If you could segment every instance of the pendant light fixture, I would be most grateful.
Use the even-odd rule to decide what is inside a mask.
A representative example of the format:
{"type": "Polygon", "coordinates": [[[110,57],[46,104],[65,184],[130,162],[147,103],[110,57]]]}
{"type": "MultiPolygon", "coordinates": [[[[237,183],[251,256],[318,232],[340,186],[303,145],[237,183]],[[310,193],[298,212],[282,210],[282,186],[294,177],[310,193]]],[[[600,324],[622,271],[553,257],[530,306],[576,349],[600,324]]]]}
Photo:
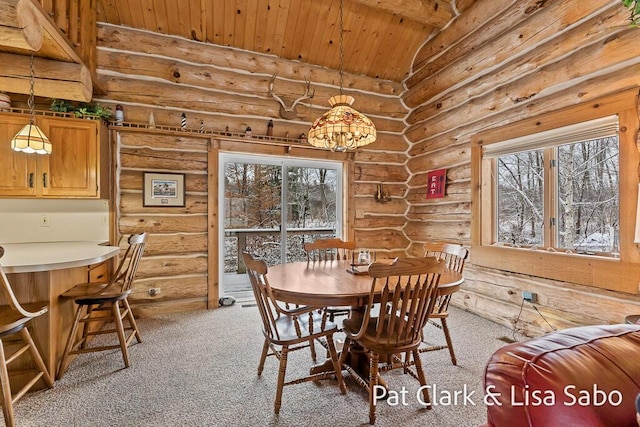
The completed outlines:
{"type": "Polygon", "coordinates": [[[52,150],[52,145],[48,139],[35,123],[34,102],[34,82],[35,78],[34,67],[34,55],[32,51],[30,62],[30,92],[28,100],[28,104],[30,111],[30,122],[21,129],[14,137],[11,141],[11,148],[16,151],[21,151],[27,153],[50,154],[52,150]]]}
{"type": "Polygon", "coordinates": [[[316,119],[308,133],[308,143],[316,147],[325,148],[334,151],[344,151],[356,149],[374,142],[377,134],[375,126],[371,120],[351,107],[354,101],[353,97],[343,94],[344,57],[343,36],[344,31],[343,24],[343,0],[340,0],[340,37],[339,41],[340,57],[340,94],[330,98],[329,102],[332,108],[320,117],[316,119]]]}

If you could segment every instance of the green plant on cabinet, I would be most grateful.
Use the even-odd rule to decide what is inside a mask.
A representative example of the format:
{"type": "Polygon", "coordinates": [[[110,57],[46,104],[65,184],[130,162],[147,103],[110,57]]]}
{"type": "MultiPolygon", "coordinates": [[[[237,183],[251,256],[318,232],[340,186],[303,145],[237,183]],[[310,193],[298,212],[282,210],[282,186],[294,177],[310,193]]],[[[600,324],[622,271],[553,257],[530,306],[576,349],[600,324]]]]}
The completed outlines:
{"type": "Polygon", "coordinates": [[[78,118],[90,116],[98,117],[105,120],[111,120],[112,116],[112,112],[110,108],[94,103],[81,103],[77,106],[65,100],[53,99],[49,109],[52,111],[66,113],[72,113],[78,118]]]}

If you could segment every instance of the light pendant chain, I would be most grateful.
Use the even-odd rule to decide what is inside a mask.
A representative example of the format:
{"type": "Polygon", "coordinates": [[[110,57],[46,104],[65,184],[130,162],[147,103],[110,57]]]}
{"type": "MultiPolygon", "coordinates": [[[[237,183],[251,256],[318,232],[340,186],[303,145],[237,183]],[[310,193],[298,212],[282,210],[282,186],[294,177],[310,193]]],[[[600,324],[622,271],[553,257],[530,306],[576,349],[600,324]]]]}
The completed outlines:
{"type": "Polygon", "coordinates": [[[34,65],[34,54],[32,51],[30,61],[30,91],[28,101],[27,103],[30,110],[31,119],[30,117],[31,123],[35,122],[34,121],[34,82],[35,78],[34,65]]]}
{"type": "Polygon", "coordinates": [[[344,37],[343,20],[343,13],[344,11],[343,0],[340,0],[340,33],[339,38],[340,60],[340,65],[339,76],[340,80],[339,85],[340,83],[340,96],[343,92],[343,80],[344,54],[343,41],[344,37]]]}

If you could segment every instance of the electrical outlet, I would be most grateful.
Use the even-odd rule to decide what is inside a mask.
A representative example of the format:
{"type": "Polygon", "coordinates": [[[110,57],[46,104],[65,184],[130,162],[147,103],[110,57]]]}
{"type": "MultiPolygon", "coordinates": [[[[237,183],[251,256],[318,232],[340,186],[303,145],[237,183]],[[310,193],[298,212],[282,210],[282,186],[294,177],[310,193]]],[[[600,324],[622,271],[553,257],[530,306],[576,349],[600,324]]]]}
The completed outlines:
{"type": "Polygon", "coordinates": [[[365,216],[365,211],[363,210],[356,210],[356,219],[363,219],[365,216]]]}
{"type": "Polygon", "coordinates": [[[101,222],[102,226],[108,226],[108,216],[107,214],[103,214],[102,217],[101,222]]]}
{"type": "Polygon", "coordinates": [[[43,227],[49,227],[50,225],[50,223],[49,216],[45,214],[42,214],[40,220],[40,226],[43,227]]]}
{"type": "Polygon", "coordinates": [[[526,301],[530,302],[531,303],[536,303],[537,301],[537,294],[533,292],[529,291],[523,291],[522,294],[522,298],[526,301]]]}
{"type": "Polygon", "coordinates": [[[148,294],[151,296],[155,296],[161,293],[161,288],[159,287],[155,288],[151,288],[148,290],[148,294]]]}

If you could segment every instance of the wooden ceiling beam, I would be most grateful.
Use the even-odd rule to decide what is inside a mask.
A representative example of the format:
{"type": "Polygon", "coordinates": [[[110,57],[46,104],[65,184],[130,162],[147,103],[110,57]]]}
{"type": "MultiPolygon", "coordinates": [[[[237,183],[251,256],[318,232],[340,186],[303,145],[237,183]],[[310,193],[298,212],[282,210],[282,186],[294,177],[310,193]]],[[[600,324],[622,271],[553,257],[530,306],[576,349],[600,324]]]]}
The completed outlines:
{"type": "Polygon", "coordinates": [[[416,22],[438,28],[443,28],[454,16],[454,12],[450,3],[440,0],[351,0],[352,2],[361,4],[388,12],[416,22]]]}
{"type": "Polygon", "coordinates": [[[0,0],[0,61],[3,65],[0,69],[0,90],[15,93],[30,94],[30,54],[34,54],[35,83],[34,92],[38,96],[88,102],[92,99],[93,85],[90,72],[74,48],[40,4],[33,0],[0,0]]]}
{"type": "Polygon", "coordinates": [[[39,10],[31,0],[0,0],[0,45],[18,49],[22,49],[34,51],[39,50],[42,45],[43,37],[43,33],[39,17],[39,10]]]}
{"type": "Polygon", "coordinates": [[[34,0],[0,0],[0,51],[25,54],[35,51],[37,56],[68,62],[74,62],[78,64],[84,63],[66,37],[60,30],[41,5],[34,0]]]}
{"type": "MultiPolygon", "coordinates": [[[[90,73],[86,66],[80,64],[44,59],[36,57],[34,61],[34,73],[35,77],[34,92],[36,96],[86,102],[91,101],[93,88],[90,73]]],[[[0,53],[0,63],[4,64],[0,69],[0,91],[5,91],[13,93],[30,94],[30,56],[8,53],[0,53]]]]}

